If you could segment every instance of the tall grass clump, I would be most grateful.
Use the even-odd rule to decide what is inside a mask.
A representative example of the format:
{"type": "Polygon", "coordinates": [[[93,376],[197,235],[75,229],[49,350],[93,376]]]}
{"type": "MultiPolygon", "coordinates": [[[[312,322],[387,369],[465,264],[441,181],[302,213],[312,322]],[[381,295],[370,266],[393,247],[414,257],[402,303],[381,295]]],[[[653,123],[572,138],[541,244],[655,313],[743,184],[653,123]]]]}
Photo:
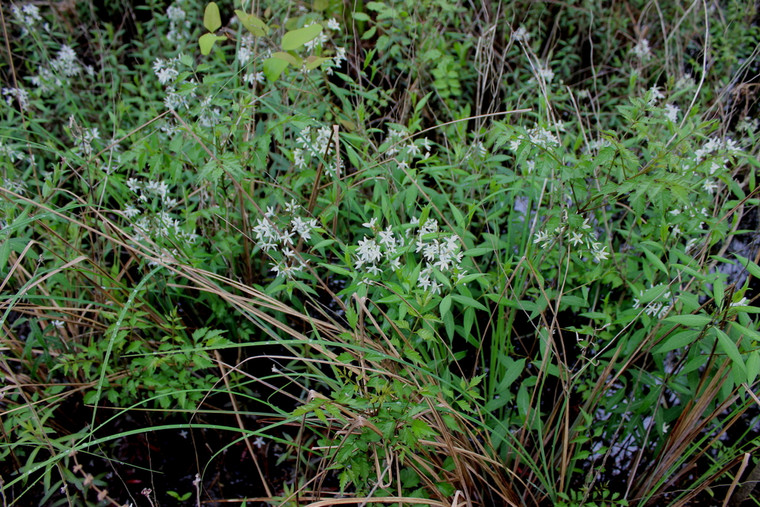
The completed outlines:
{"type": "Polygon", "coordinates": [[[197,505],[221,502],[263,506],[390,505],[468,506],[573,505],[756,505],[760,439],[758,288],[758,86],[760,31],[756,6],[743,2],[486,2],[477,5],[453,0],[362,2],[232,2],[108,0],[59,3],[7,2],[1,6],[2,44],[0,123],[0,414],[0,483],[3,505],[197,505]]]}

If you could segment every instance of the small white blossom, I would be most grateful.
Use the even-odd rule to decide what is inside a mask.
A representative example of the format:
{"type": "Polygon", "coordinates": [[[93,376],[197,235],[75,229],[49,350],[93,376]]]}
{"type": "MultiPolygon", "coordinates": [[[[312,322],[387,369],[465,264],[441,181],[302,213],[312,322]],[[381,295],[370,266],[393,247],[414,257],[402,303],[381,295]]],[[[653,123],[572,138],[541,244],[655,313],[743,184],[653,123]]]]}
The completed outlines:
{"type": "Polygon", "coordinates": [[[364,239],[359,241],[359,247],[356,252],[358,256],[356,263],[357,269],[366,264],[374,264],[381,260],[382,256],[380,248],[374,239],[368,239],[365,235],[364,239]]]}
{"type": "Polygon", "coordinates": [[[168,7],[166,13],[168,19],[172,22],[178,23],[184,21],[186,17],[186,13],[180,6],[175,3],[168,7]]]}
{"type": "Polygon", "coordinates": [[[640,39],[637,43],[633,48],[632,51],[640,60],[645,61],[651,58],[652,55],[648,39],[640,39]]]}
{"type": "Polygon", "coordinates": [[[569,237],[569,242],[573,244],[573,246],[576,246],[583,243],[583,238],[581,234],[576,231],[572,231],[570,239],[569,237]]]}
{"type": "Polygon", "coordinates": [[[365,227],[371,229],[375,229],[377,225],[377,218],[375,217],[373,217],[370,221],[362,224],[364,228],[365,227]]]}
{"type": "Polygon", "coordinates": [[[28,91],[22,88],[2,88],[2,94],[5,98],[7,105],[12,106],[16,101],[22,110],[28,110],[29,106],[29,96],[28,91]]]}
{"type": "Polygon", "coordinates": [[[285,204],[285,211],[288,213],[295,213],[300,207],[300,206],[296,201],[295,199],[291,199],[291,201],[285,204]]]}
{"type": "Polygon", "coordinates": [[[554,79],[554,73],[547,64],[546,66],[540,66],[536,69],[536,73],[544,82],[549,83],[554,79]]]}
{"type": "Polygon", "coordinates": [[[678,113],[681,111],[678,107],[672,104],[665,104],[665,117],[670,121],[676,124],[678,117],[678,113]]]}
{"type": "Polygon", "coordinates": [[[24,25],[24,29],[31,27],[42,20],[40,15],[38,6],[32,3],[28,3],[19,8],[17,5],[11,5],[11,12],[16,20],[20,24],[24,25]]]}
{"type": "Polygon", "coordinates": [[[597,262],[608,259],[609,257],[609,252],[606,251],[607,247],[603,246],[599,243],[595,242],[596,243],[592,243],[592,254],[597,262]]]}
{"type": "Polygon", "coordinates": [[[141,212],[139,209],[130,204],[125,209],[123,213],[129,218],[132,218],[140,214],[141,212]]]}
{"type": "Polygon", "coordinates": [[[664,94],[661,92],[657,86],[654,86],[649,89],[649,103],[650,105],[654,105],[660,100],[664,98],[664,94]]]}
{"type": "Polygon", "coordinates": [[[524,26],[520,26],[519,28],[512,33],[512,39],[518,41],[526,42],[530,39],[530,34],[524,26]]]}
{"type": "Polygon", "coordinates": [[[75,51],[69,45],[62,45],[57,54],[56,59],[51,62],[51,67],[63,75],[67,77],[75,76],[81,73],[82,68],[78,61],[75,51]]]}
{"type": "Polygon", "coordinates": [[[243,77],[243,81],[252,86],[254,83],[263,84],[265,81],[265,77],[263,71],[252,73],[246,73],[243,77]]]}

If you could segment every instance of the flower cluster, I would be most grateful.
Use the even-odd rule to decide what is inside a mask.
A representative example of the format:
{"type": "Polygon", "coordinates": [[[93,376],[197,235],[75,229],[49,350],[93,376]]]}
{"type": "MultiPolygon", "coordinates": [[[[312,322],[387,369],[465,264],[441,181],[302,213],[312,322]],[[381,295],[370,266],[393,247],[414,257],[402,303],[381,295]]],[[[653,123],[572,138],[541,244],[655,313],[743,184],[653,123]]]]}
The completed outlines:
{"type": "Polygon", "coordinates": [[[171,59],[156,58],[153,63],[153,70],[161,85],[171,85],[179,73],[178,69],[179,63],[179,56],[171,59]]]}
{"type": "Polygon", "coordinates": [[[319,228],[317,220],[313,218],[304,218],[296,214],[303,208],[292,199],[285,207],[285,211],[290,217],[289,221],[277,220],[279,216],[272,207],[268,207],[263,218],[259,218],[253,230],[257,246],[269,255],[273,260],[271,268],[278,276],[282,275],[292,279],[294,274],[300,272],[308,265],[308,261],[296,252],[296,246],[298,241],[308,242],[312,237],[312,232],[319,228]]]}
{"type": "Polygon", "coordinates": [[[408,140],[408,135],[405,130],[398,127],[388,129],[386,136],[380,148],[387,157],[395,157],[400,154],[398,162],[399,167],[403,169],[408,169],[411,161],[416,158],[424,160],[428,159],[431,155],[432,142],[427,138],[423,138],[416,141],[408,140]],[[424,154],[420,149],[424,149],[424,154]]]}
{"type": "MultiPolygon", "coordinates": [[[[300,131],[296,140],[297,148],[293,151],[294,163],[296,167],[302,169],[307,167],[312,157],[319,159],[329,160],[330,156],[334,150],[334,141],[333,132],[328,127],[324,126],[317,129],[307,126],[304,130],[300,131]]],[[[342,168],[342,159],[340,167],[337,162],[330,164],[325,162],[326,172],[334,176],[340,176],[342,168]]]]}
{"type": "MultiPolygon", "coordinates": [[[[511,140],[509,146],[511,151],[516,153],[522,144],[527,141],[536,146],[546,149],[553,147],[559,146],[560,142],[557,136],[549,130],[538,125],[526,131],[527,136],[519,135],[511,140]]],[[[561,125],[556,125],[557,130],[563,130],[565,126],[561,125]]]]}
{"type": "MultiPolygon", "coordinates": [[[[242,67],[248,66],[252,61],[255,55],[255,48],[256,40],[252,34],[244,34],[241,38],[239,46],[237,50],[236,57],[242,67]]],[[[265,80],[264,72],[260,71],[256,72],[248,71],[242,77],[243,81],[252,86],[256,83],[263,84],[265,80]]]]}
{"type": "Polygon", "coordinates": [[[11,5],[11,12],[14,20],[21,26],[23,35],[28,34],[30,28],[34,27],[37,23],[42,21],[38,6],[32,3],[28,3],[21,6],[15,5],[11,5]]]}
{"type": "Polygon", "coordinates": [[[378,266],[383,260],[387,261],[392,270],[401,269],[399,247],[402,243],[399,237],[394,234],[390,226],[383,230],[379,229],[376,218],[372,218],[369,222],[363,224],[364,227],[371,229],[375,232],[376,238],[368,238],[365,236],[358,243],[358,247],[355,252],[357,257],[354,266],[357,270],[363,269],[368,273],[375,275],[382,273],[383,270],[378,266]]]}
{"type": "Polygon", "coordinates": [[[160,58],[155,59],[153,65],[153,70],[159,81],[165,88],[166,95],[164,99],[164,104],[167,108],[177,110],[190,108],[190,100],[196,98],[195,88],[197,84],[193,78],[188,81],[189,89],[185,90],[179,93],[175,85],[175,80],[179,74],[180,69],[180,65],[186,65],[182,62],[185,60],[185,56],[181,53],[175,57],[167,60],[160,58]]]}
{"type": "MultiPolygon", "coordinates": [[[[670,291],[665,291],[663,294],[646,304],[643,311],[648,315],[657,319],[661,319],[664,318],[673,306],[676,300],[672,296],[670,291]]],[[[641,307],[641,303],[640,298],[644,295],[644,291],[640,291],[638,298],[634,298],[633,308],[637,309],[641,307]]]]}
{"type": "Polygon", "coordinates": [[[82,156],[89,157],[93,154],[93,150],[92,145],[93,141],[100,139],[99,129],[97,127],[89,128],[80,127],[77,123],[73,115],[69,119],[68,126],[74,141],[76,153],[82,156]]]}
{"type": "Polygon", "coordinates": [[[554,77],[554,73],[549,66],[548,62],[546,65],[539,65],[535,68],[535,72],[542,82],[546,83],[550,83],[554,77]]]}
{"type": "Polygon", "coordinates": [[[561,236],[576,252],[579,248],[585,248],[591,255],[597,263],[609,258],[610,254],[607,250],[607,246],[603,245],[593,234],[589,218],[585,218],[582,224],[576,227],[571,226],[568,219],[567,211],[565,210],[560,224],[552,231],[542,230],[537,232],[534,236],[533,244],[539,244],[541,248],[545,249],[549,247],[561,236]]]}
{"type": "MultiPolygon", "coordinates": [[[[330,32],[341,32],[341,27],[336,19],[332,18],[321,23],[325,30],[312,40],[305,44],[306,49],[313,52],[323,47],[326,42],[330,39],[330,32]]],[[[339,68],[346,59],[346,51],[344,47],[334,46],[334,56],[328,61],[322,64],[322,66],[328,75],[332,75],[335,69],[339,68]]]]}
{"type": "Polygon", "coordinates": [[[170,23],[169,31],[166,36],[167,40],[173,43],[179,43],[184,42],[190,39],[190,31],[192,27],[191,21],[187,19],[187,15],[182,5],[182,2],[178,1],[168,7],[166,13],[170,23]]]}
{"type": "Polygon", "coordinates": [[[421,252],[425,262],[425,267],[421,270],[418,280],[418,285],[423,289],[433,294],[440,293],[442,285],[434,278],[434,269],[450,279],[453,274],[455,281],[461,280],[467,272],[461,268],[463,254],[460,250],[461,239],[454,234],[440,236],[439,229],[438,222],[433,219],[427,219],[422,225],[416,218],[411,221],[411,225],[419,225],[419,230],[415,240],[415,252],[421,252]]]}
{"type": "Polygon", "coordinates": [[[133,178],[129,178],[126,183],[128,188],[138,197],[135,204],[128,204],[122,213],[130,219],[140,216],[133,224],[136,242],[148,239],[155,241],[162,238],[172,238],[179,242],[193,243],[197,240],[198,236],[194,231],[188,232],[187,227],[169,211],[177,205],[178,201],[170,196],[168,183],[162,181],[150,180],[146,181],[133,178]],[[156,213],[150,210],[160,206],[161,210],[156,213]]]}
{"type": "Polygon", "coordinates": [[[73,48],[64,44],[56,54],[56,58],[51,61],[49,67],[41,67],[38,74],[31,78],[32,83],[44,92],[49,92],[57,90],[64,86],[68,86],[69,81],[68,78],[79,76],[84,72],[90,76],[94,76],[95,72],[93,66],[82,66],[73,48]]]}
{"type": "Polygon", "coordinates": [[[512,33],[511,38],[516,41],[523,42],[528,42],[530,38],[530,34],[524,26],[520,26],[519,28],[512,33]]]}
{"type": "Polygon", "coordinates": [[[639,40],[636,45],[632,48],[631,52],[640,60],[643,62],[651,58],[652,56],[650,45],[648,40],[644,38],[639,40]]]}
{"type": "Polygon", "coordinates": [[[17,102],[22,110],[28,110],[29,106],[29,92],[22,88],[11,88],[3,87],[2,90],[2,94],[5,99],[7,104],[12,107],[15,101],[17,102]]]}
{"type": "Polygon", "coordinates": [[[242,66],[248,65],[253,58],[254,54],[255,39],[252,34],[244,34],[240,40],[240,44],[237,50],[236,58],[242,66]]]}
{"type": "Polygon", "coordinates": [[[395,271],[402,269],[401,261],[404,254],[413,251],[421,256],[423,263],[417,279],[417,285],[422,289],[432,294],[440,294],[443,285],[440,280],[444,279],[454,283],[462,279],[467,272],[461,266],[463,254],[460,250],[461,241],[456,234],[445,234],[440,231],[437,220],[428,219],[421,223],[418,218],[413,218],[406,227],[408,233],[403,237],[393,232],[391,225],[383,229],[377,224],[377,219],[373,218],[362,226],[373,230],[374,237],[363,236],[354,251],[355,256],[354,267],[366,276],[379,276],[387,269],[395,271]],[[417,233],[412,235],[413,228],[418,228],[417,233]]]}
{"type": "Polygon", "coordinates": [[[13,180],[8,178],[4,178],[2,184],[3,187],[8,190],[16,193],[23,196],[26,192],[26,183],[21,180],[13,180]]]}

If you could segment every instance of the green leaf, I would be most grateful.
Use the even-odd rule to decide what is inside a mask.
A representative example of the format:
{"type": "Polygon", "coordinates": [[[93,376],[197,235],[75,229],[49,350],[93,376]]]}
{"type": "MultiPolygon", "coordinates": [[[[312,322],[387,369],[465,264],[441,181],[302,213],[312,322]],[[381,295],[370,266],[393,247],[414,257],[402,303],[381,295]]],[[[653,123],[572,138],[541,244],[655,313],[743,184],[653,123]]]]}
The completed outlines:
{"type": "Polygon", "coordinates": [[[711,328],[717,338],[719,346],[723,351],[732,361],[735,367],[738,367],[746,376],[747,369],[736,344],[726,333],[721,330],[716,328],[711,328]]]}
{"type": "Polygon", "coordinates": [[[450,310],[451,304],[452,304],[452,300],[451,295],[447,295],[441,300],[440,307],[440,313],[441,317],[445,317],[446,315],[450,310]]]}
{"type": "Polygon", "coordinates": [[[215,2],[210,2],[205,8],[203,24],[210,32],[214,32],[221,27],[221,20],[219,8],[215,2]]]}
{"type": "Polygon", "coordinates": [[[349,278],[353,275],[348,269],[343,268],[336,265],[324,263],[319,263],[318,265],[338,274],[349,278]]]}
{"type": "Polygon", "coordinates": [[[661,271],[666,275],[668,275],[668,271],[667,268],[661,260],[650,251],[643,246],[641,248],[645,254],[647,258],[655,267],[661,271]]]}
{"type": "Polygon", "coordinates": [[[698,336],[700,332],[695,330],[686,330],[672,335],[662,342],[653,352],[656,353],[663,353],[687,346],[698,336]]]}
{"type": "Polygon", "coordinates": [[[281,52],[276,52],[272,54],[272,58],[277,58],[295,66],[299,68],[303,61],[301,58],[296,56],[289,53],[280,51],[281,52]]]}
{"type": "Polygon", "coordinates": [[[754,277],[760,279],[760,266],[746,258],[737,254],[734,254],[740,262],[747,270],[754,277]]]}
{"type": "Polygon", "coordinates": [[[746,364],[747,374],[747,383],[751,385],[755,380],[760,373],[760,354],[758,351],[754,351],[749,354],[746,364]]]}
{"type": "Polygon", "coordinates": [[[526,360],[525,357],[516,361],[511,358],[502,356],[505,361],[503,362],[504,366],[504,376],[498,385],[496,394],[504,396],[508,393],[511,386],[523,372],[526,360]]]}
{"type": "Polygon", "coordinates": [[[362,22],[366,22],[370,20],[370,18],[366,13],[360,12],[356,12],[352,14],[354,20],[357,21],[362,22]]]}
{"type": "Polygon", "coordinates": [[[487,308],[481,303],[470,297],[459,294],[451,294],[452,298],[456,301],[462,304],[466,307],[474,307],[480,310],[487,311],[487,308]]]}
{"type": "Polygon", "coordinates": [[[701,328],[708,324],[712,321],[711,317],[703,315],[677,315],[673,316],[665,317],[664,321],[679,324],[686,326],[701,328]]]}
{"type": "Polygon", "coordinates": [[[287,51],[294,50],[315,39],[322,32],[322,26],[318,24],[312,24],[310,26],[290,31],[284,34],[282,38],[281,45],[282,48],[287,51]]]}
{"type": "Polygon", "coordinates": [[[201,54],[205,56],[209,54],[213,46],[216,41],[225,40],[226,38],[222,36],[218,36],[214,34],[210,33],[206,33],[199,38],[199,43],[201,54]]]}
{"type": "Polygon", "coordinates": [[[276,57],[270,57],[263,62],[263,71],[268,80],[272,82],[276,81],[280,77],[282,73],[289,64],[288,62],[276,57]]]}
{"type": "Polygon", "coordinates": [[[237,17],[246,29],[254,36],[263,36],[268,35],[270,29],[266,23],[256,16],[240,10],[234,10],[237,17]]]}
{"type": "Polygon", "coordinates": [[[757,331],[750,328],[744,326],[733,320],[731,323],[732,328],[742,334],[747,336],[752,339],[756,341],[760,341],[760,333],[757,331]]]}
{"type": "Polygon", "coordinates": [[[318,57],[313,55],[306,58],[306,69],[311,70],[315,69],[324,63],[331,60],[331,58],[323,57],[318,57]]]}
{"type": "Polygon", "coordinates": [[[715,302],[716,307],[720,309],[723,308],[723,301],[724,297],[725,287],[722,280],[720,276],[716,276],[713,282],[713,295],[715,302]]]}

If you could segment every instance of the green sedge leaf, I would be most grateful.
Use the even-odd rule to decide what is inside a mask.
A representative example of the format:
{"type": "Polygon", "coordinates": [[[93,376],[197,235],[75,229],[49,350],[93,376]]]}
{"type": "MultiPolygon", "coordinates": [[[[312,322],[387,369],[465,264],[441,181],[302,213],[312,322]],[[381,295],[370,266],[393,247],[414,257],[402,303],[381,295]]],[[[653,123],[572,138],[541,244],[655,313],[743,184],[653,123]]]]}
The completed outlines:
{"type": "Polygon", "coordinates": [[[221,27],[221,19],[220,12],[218,6],[215,2],[211,2],[205,7],[204,18],[203,23],[207,30],[214,32],[221,27]]]}
{"type": "Polygon", "coordinates": [[[315,39],[322,32],[322,26],[318,24],[312,24],[310,26],[290,31],[284,34],[282,38],[281,47],[287,51],[294,50],[315,39]]]}

